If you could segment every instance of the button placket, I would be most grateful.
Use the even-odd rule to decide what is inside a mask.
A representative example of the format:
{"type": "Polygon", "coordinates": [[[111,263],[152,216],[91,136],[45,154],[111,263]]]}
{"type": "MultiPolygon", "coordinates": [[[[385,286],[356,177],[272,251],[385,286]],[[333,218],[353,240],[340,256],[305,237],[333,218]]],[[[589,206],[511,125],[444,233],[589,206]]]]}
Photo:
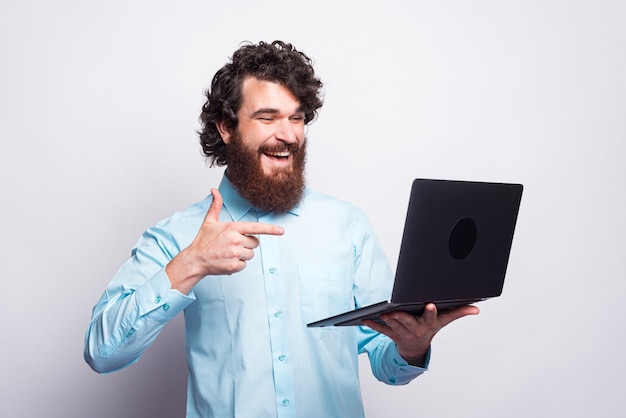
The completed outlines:
{"type": "MultiPolygon", "coordinates": [[[[285,280],[281,266],[279,241],[281,237],[263,235],[259,236],[261,242],[260,253],[262,260],[269,331],[273,365],[276,402],[280,407],[278,417],[291,417],[295,413],[294,394],[295,383],[293,377],[293,366],[289,360],[289,355],[285,313],[282,309],[285,305],[285,301],[287,297],[285,280]]],[[[259,217],[259,222],[275,224],[275,218],[271,215],[259,217]]]]}

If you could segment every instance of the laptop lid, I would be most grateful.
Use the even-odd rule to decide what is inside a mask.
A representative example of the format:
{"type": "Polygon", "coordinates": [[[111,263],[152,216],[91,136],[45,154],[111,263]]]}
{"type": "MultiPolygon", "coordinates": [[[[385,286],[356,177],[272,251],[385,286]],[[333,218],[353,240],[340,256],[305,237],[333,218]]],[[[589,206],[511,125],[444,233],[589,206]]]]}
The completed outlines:
{"type": "Polygon", "coordinates": [[[522,184],[416,179],[413,183],[402,240],[391,301],[395,303],[482,299],[499,296],[502,291],[523,188],[522,184]]]}
{"type": "Polygon", "coordinates": [[[499,296],[502,291],[523,188],[521,184],[424,179],[415,179],[412,185],[391,300],[314,322],[308,326],[349,325],[359,325],[364,318],[378,318],[381,313],[396,310],[404,310],[420,315],[426,303],[433,302],[441,309],[447,309],[499,296]]]}

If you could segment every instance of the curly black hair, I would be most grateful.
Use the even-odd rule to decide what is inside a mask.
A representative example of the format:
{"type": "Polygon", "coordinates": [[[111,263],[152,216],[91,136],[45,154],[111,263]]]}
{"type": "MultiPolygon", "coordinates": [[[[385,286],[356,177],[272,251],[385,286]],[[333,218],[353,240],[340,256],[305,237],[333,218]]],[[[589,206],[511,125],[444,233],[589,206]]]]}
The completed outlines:
{"type": "Polygon", "coordinates": [[[202,108],[200,119],[202,127],[199,133],[203,153],[213,165],[224,166],[227,162],[225,156],[225,145],[216,127],[217,122],[226,122],[227,129],[234,131],[238,126],[237,113],[242,103],[242,85],[245,78],[251,76],[261,80],[276,82],[288,88],[298,99],[305,116],[305,124],[311,122],[317,115],[317,111],[323,104],[321,96],[322,81],[315,76],[312,60],[305,54],[296,50],[291,44],[280,41],[269,43],[261,42],[257,45],[245,44],[234,53],[231,61],[225,65],[215,74],[210,87],[206,92],[207,99],[202,108]]]}

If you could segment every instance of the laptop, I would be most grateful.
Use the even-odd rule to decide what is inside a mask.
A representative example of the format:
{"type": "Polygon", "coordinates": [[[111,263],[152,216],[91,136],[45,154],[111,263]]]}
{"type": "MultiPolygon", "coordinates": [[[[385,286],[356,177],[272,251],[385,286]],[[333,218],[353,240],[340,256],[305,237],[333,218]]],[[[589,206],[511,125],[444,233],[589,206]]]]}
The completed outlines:
{"type": "Polygon", "coordinates": [[[523,189],[521,184],[424,179],[414,179],[412,186],[391,299],[310,323],[307,327],[342,326],[362,325],[364,318],[381,322],[381,314],[398,310],[421,316],[427,303],[435,303],[439,312],[501,296],[523,189]]]}

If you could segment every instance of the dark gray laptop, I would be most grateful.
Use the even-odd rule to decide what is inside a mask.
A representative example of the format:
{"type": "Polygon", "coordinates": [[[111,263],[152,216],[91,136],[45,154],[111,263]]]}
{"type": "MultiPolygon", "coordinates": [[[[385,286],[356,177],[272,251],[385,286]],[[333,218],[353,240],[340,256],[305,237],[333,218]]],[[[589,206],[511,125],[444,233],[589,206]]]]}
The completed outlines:
{"type": "Polygon", "coordinates": [[[365,318],[380,321],[380,314],[399,310],[421,315],[427,303],[434,302],[439,311],[474,303],[501,295],[523,188],[521,184],[415,179],[412,186],[391,299],[311,323],[307,327],[360,325],[365,318]]]}

